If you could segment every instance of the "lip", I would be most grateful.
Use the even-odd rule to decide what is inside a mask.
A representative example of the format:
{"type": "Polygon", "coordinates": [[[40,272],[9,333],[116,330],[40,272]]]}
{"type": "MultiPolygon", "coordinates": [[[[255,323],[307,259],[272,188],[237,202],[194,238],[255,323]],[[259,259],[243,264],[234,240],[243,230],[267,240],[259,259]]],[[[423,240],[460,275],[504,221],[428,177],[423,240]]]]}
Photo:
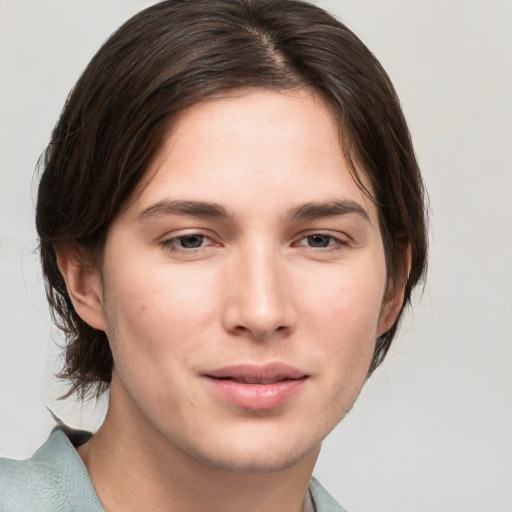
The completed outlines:
{"type": "Polygon", "coordinates": [[[271,363],[263,365],[256,365],[248,364],[229,366],[209,371],[203,375],[216,393],[235,406],[251,410],[267,410],[276,408],[288,402],[304,385],[309,376],[304,371],[283,363],[271,363]]]}

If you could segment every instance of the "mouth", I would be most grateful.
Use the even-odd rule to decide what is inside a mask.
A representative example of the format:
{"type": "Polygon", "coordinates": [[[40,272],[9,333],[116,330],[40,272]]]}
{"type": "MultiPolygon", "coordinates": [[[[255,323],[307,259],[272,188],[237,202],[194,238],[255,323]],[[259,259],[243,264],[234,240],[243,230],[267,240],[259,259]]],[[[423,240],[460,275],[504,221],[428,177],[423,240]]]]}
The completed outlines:
{"type": "Polygon", "coordinates": [[[297,393],[302,389],[309,375],[300,369],[280,363],[273,363],[264,365],[239,365],[226,367],[207,372],[204,376],[210,384],[213,389],[221,398],[238,407],[251,410],[265,410],[277,408],[288,402],[297,393]]]}
{"type": "Polygon", "coordinates": [[[230,380],[234,382],[249,384],[273,384],[279,382],[290,380],[298,380],[307,376],[296,378],[292,378],[284,376],[278,376],[271,378],[264,378],[248,376],[234,377],[217,377],[209,376],[212,378],[223,380],[230,380]]]}

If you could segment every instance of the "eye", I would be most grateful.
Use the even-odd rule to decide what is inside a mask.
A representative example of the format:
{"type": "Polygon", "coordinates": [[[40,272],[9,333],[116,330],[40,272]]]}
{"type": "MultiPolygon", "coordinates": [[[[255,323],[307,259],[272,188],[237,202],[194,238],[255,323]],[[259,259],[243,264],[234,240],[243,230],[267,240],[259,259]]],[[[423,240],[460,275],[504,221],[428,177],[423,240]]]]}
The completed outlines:
{"type": "Polygon", "coordinates": [[[314,233],[305,237],[304,237],[299,241],[298,245],[310,247],[316,249],[330,248],[332,249],[347,245],[347,243],[333,236],[325,234],[319,233],[314,233]]]}
{"type": "Polygon", "coordinates": [[[181,248],[190,249],[198,248],[202,246],[206,238],[204,235],[198,234],[189,234],[191,235],[186,235],[178,237],[175,240],[176,242],[181,248]]]}
{"type": "Polygon", "coordinates": [[[191,233],[189,234],[183,235],[172,238],[163,242],[163,245],[167,248],[172,251],[182,251],[198,249],[213,244],[212,240],[205,235],[198,233],[191,233]]]}
{"type": "Polygon", "coordinates": [[[321,234],[314,234],[307,237],[306,238],[307,243],[309,246],[317,248],[320,247],[322,248],[331,245],[334,241],[333,237],[321,234]]]}

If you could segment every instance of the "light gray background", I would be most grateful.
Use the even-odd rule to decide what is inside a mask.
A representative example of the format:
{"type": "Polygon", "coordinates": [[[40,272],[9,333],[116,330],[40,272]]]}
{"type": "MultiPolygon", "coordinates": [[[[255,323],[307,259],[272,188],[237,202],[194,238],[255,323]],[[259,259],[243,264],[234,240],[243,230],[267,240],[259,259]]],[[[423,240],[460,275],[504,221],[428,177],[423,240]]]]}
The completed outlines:
{"type": "MultiPolygon", "coordinates": [[[[512,169],[512,1],[501,0],[327,0],[318,2],[344,20],[376,54],[392,77],[403,103],[431,198],[433,226],[429,280],[423,297],[405,323],[387,361],[366,386],[353,411],[326,441],[316,472],[325,486],[352,512],[461,511],[512,512],[512,274],[512,169]]],[[[70,424],[93,429],[101,419],[102,406],[81,409],[71,402],[57,402],[56,397],[62,392],[51,375],[59,364],[35,250],[33,170],[70,88],[103,40],[127,17],[153,2],[137,0],[0,0],[0,454],[17,458],[28,457],[46,438],[52,426],[46,404],[70,424]]]]}

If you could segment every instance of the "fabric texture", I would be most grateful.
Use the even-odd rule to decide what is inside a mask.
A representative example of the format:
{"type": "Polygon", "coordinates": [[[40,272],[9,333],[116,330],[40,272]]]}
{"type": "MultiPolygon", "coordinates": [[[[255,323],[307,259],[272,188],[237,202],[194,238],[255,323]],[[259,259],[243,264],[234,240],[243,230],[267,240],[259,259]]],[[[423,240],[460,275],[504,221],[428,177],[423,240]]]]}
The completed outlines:
{"type": "MultiPolygon", "coordinates": [[[[89,438],[89,433],[58,429],[53,432],[45,444],[29,459],[21,461],[0,458],[0,512],[105,512],[103,507],[93,487],[85,466],[72,443],[80,444],[89,438]]],[[[327,492],[316,479],[312,478],[309,486],[309,490],[315,512],[346,512],[327,492]]]]}
{"type": "Polygon", "coordinates": [[[0,512],[105,512],[95,492],[85,466],[69,439],[63,431],[57,429],[50,436],[47,442],[29,459],[22,461],[17,461],[6,459],[0,459],[0,512]]]}

